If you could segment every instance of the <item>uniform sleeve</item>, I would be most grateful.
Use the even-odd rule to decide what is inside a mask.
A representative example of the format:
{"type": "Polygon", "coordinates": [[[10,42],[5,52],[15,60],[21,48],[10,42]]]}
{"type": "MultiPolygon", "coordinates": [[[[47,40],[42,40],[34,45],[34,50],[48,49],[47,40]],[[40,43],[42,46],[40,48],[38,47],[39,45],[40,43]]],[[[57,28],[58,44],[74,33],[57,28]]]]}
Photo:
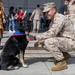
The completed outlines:
{"type": "Polygon", "coordinates": [[[69,3],[68,7],[72,6],[72,3],[69,3]]]}
{"type": "Polygon", "coordinates": [[[56,35],[60,32],[64,25],[64,19],[58,18],[57,19],[54,23],[53,23],[51,28],[47,31],[41,35],[37,36],[36,37],[37,40],[43,40],[48,38],[58,36],[56,35]]]}

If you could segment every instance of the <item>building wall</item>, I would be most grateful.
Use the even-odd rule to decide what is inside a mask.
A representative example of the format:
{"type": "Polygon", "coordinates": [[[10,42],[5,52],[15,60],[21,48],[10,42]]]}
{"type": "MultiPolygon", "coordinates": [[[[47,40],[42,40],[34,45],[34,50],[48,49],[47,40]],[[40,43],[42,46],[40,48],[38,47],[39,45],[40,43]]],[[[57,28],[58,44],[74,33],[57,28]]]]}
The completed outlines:
{"type": "Polygon", "coordinates": [[[5,13],[8,14],[9,8],[10,6],[14,6],[15,8],[22,7],[23,9],[24,10],[28,10],[26,11],[31,12],[35,9],[33,8],[36,8],[36,5],[39,4],[40,4],[40,6],[43,10],[43,4],[49,2],[55,2],[58,10],[61,5],[62,5],[63,1],[64,0],[2,0],[4,4],[5,8],[5,13]]]}

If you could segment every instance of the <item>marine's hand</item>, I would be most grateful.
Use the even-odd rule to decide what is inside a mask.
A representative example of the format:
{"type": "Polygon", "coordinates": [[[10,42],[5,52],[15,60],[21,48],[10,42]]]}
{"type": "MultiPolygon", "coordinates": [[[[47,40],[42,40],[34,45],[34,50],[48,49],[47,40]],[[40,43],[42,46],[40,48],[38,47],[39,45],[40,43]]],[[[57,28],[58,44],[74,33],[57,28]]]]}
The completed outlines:
{"type": "Polygon", "coordinates": [[[34,45],[34,48],[37,48],[40,44],[40,42],[36,42],[34,45]]]}
{"type": "Polygon", "coordinates": [[[34,40],[34,36],[30,35],[26,35],[27,40],[29,41],[34,40]]]}

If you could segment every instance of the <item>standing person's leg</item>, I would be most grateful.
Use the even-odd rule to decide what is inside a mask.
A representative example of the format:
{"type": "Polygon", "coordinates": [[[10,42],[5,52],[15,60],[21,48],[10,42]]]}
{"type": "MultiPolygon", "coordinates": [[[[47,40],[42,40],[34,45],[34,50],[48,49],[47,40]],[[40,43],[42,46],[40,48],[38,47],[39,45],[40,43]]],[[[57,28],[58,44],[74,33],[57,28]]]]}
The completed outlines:
{"type": "Polygon", "coordinates": [[[19,24],[20,26],[20,21],[16,21],[16,25],[15,26],[17,31],[19,24]]]}
{"type": "Polygon", "coordinates": [[[40,29],[38,30],[43,30],[43,27],[44,23],[40,22],[40,29]]]}
{"type": "Polygon", "coordinates": [[[38,33],[40,26],[40,20],[37,20],[37,33],[38,33]]]}
{"type": "Polygon", "coordinates": [[[8,28],[10,33],[11,31],[12,33],[11,29],[11,25],[12,23],[10,19],[9,21],[9,28],[8,28]]]}
{"type": "Polygon", "coordinates": [[[12,20],[12,29],[14,33],[15,31],[15,22],[16,21],[12,20]]]}
{"type": "Polygon", "coordinates": [[[46,49],[48,49],[56,60],[59,62],[51,68],[51,70],[56,71],[64,69],[68,68],[67,67],[66,58],[65,60],[66,56],[67,55],[64,56],[63,52],[64,52],[68,53],[66,52],[73,50],[75,48],[74,44],[75,46],[75,41],[70,40],[72,39],[64,38],[52,38],[45,40],[45,45],[46,49]],[[64,40],[65,40],[65,41],[64,42],[64,40]]]}
{"type": "Polygon", "coordinates": [[[42,30],[42,19],[40,19],[40,25],[39,30],[42,30]]]}
{"type": "Polygon", "coordinates": [[[17,21],[15,21],[15,31],[17,28],[17,21]]]}
{"type": "Polygon", "coordinates": [[[43,27],[44,23],[43,22],[41,27],[42,27],[41,29],[43,30],[43,27]]]}
{"type": "Polygon", "coordinates": [[[16,31],[20,23],[19,21],[16,21],[16,31]]]}
{"type": "Polygon", "coordinates": [[[37,23],[36,25],[36,20],[33,20],[33,32],[36,33],[36,27],[37,23]]]}

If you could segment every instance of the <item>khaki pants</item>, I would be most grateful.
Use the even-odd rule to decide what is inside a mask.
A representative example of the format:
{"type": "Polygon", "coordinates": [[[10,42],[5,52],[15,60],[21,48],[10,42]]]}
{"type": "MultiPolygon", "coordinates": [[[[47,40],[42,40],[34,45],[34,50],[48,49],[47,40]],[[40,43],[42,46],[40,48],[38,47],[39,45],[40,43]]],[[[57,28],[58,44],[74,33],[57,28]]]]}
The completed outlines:
{"type": "Polygon", "coordinates": [[[35,29],[39,30],[40,24],[40,20],[33,20],[33,31],[35,29]]]}
{"type": "Polygon", "coordinates": [[[63,59],[64,59],[64,57],[62,53],[63,52],[68,52],[74,50],[75,50],[75,41],[74,41],[71,39],[66,38],[62,37],[58,38],[60,37],[56,37],[54,38],[46,39],[44,43],[47,50],[49,50],[53,56],[57,61],[59,61],[63,59]]]}

